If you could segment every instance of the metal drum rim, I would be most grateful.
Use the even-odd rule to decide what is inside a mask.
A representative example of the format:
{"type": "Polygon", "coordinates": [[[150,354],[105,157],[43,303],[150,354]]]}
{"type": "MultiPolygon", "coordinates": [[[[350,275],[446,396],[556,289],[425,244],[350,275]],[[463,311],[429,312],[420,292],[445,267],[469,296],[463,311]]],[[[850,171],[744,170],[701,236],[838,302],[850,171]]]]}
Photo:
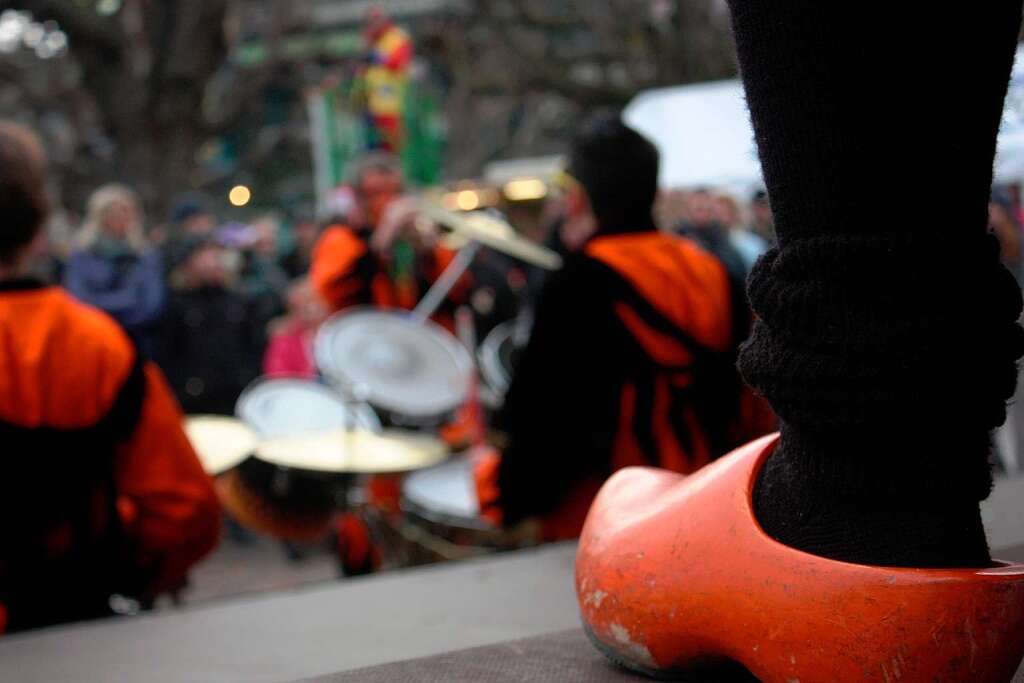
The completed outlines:
{"type": "Polygon", "coordinates": [[[373,315],[379,317],[391,317],[410,326],[421,326],[425,332],[441,342],[451,354],[458,369],[465,377],[465,386],[457,392],[459,397],[450,405],[440,406],[435,410],[413,413],[401,406],[389,405],[390,401],[373,394],[366,396],[365,402],[388,413],[424,421],[454,412],[468,399],[470,381],[474,366],[472,355],[458,339],[447,330],[431,320],[417,321],[412,319],[410,312],[401,309],[358,306],[336,313],[323,323],[317,333],[314,342],[314,357],[317,367],[329,381],[338,385],[346,394],[351,391],[354,383],[344,376],[343,371],[336,368],[329,350],[329,335],[334,323],[362,315],[373,315]]]}
{"type": "MultiPolygon", "coordinates": [[[[383,430],[382,422],[373,407],[367,403],[348,399],[331,386],[306,377],[278,373],[280,374],[265,375],[253,380],[241,393],[235,403],[235,416],[261,436],[265,436],[262,430],[251,424],[243,416],[243,405],[262,389],[266,386],[281,382],[292,382],[304,384],[316,389],[320,394],[336,399],[338,403],[349,409],[369,422],[365,427],[371,431],[379,433],[383,430]]],[[[354,424],[353,428],[365,428],[361,425],[354,424]]]]}

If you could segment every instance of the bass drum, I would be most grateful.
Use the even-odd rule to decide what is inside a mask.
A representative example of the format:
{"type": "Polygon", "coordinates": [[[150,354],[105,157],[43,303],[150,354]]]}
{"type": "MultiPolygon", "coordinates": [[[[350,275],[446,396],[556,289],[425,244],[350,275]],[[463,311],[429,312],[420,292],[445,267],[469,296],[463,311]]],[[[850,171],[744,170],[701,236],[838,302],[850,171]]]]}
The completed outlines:
{"type": "Polygon", "coordinates": [[[357,309],[337,315],[322,326],[315,341],[315,355],[320,371],[345,394],[372,405],[387,427],[434,429],[449,421],[467,399],[473,371],[472,358],[463,345],[445,329],[431,322],[414,320],[408,313],[375,309],[357,309]]]}

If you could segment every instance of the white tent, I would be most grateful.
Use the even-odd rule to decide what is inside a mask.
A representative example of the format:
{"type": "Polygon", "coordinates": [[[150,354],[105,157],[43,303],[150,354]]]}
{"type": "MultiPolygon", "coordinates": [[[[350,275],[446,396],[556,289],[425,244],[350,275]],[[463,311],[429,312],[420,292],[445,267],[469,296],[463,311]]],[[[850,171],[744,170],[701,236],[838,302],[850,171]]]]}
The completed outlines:
{"type": "Polygon", "coordinates": [[[1007,98],[996,161],[996,181],[1002,183],[1024,183],[1024,48],[1019,47],[1007,98]]]}
{"type": "Polygon", "coordinates": [[[725,186],[740,190],[748,190],[761,184],[761,171],[742,86],[736,79],[646,91],[637,96],[624,112],[626,122],[651,139],[662,153],[661,183],[663,187],[725,186]]]}

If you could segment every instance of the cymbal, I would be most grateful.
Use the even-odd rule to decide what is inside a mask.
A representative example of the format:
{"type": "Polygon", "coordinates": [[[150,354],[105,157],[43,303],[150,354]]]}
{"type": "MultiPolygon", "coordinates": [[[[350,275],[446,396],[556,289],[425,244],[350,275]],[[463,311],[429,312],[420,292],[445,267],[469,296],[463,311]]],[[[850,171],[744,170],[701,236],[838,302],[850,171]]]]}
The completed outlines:
{"type": "Polygon", "coordinates": [[[311,434],[265,440],[256,447],[255,456],[261,460],[278,466],[320,472],[344,474],[383,474],[409,472],[431,466],[443,461],[448,455],[448,447],[439,440],[425,436],[393,431],[380,434],[360,430],[354,431],[335,430],[318,434],[311,434]]]}
{"type": "Polygon", "coordinates": [[[421,213],[437,223],[468,239],[528,263],[550,270],[559,270],[562,266],[562,258],[555,252],[520,236],[510,224],[497,218],[481,212],[469,213],[461,213],[449,210],[436,204],[424,201],[420,206],[421,213]]]}
{"type": "Polygon", "coordinates": [[[218,416],[192,416],[185,420],[185,431],[206,472],[212,475],[219,475],[239,465],[251,455],[257,445],[257,436],[251,429],[237,419],[218,416]]]}

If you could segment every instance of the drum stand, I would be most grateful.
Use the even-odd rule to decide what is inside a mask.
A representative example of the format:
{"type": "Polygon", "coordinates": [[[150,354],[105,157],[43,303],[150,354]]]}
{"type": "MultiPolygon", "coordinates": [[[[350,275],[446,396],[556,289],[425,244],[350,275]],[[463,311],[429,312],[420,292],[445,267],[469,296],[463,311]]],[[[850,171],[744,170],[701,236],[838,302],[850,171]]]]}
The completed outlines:
{"type": "Polygon", "coordinates": [[[422,322],[429,320],[437,311],[455,286],[472,264],[481,247],[479,242],[470,242],[464,247],[458,251],[452,262],[445,270],[419,303],[412,313],[413,319],[422,322]]]}

